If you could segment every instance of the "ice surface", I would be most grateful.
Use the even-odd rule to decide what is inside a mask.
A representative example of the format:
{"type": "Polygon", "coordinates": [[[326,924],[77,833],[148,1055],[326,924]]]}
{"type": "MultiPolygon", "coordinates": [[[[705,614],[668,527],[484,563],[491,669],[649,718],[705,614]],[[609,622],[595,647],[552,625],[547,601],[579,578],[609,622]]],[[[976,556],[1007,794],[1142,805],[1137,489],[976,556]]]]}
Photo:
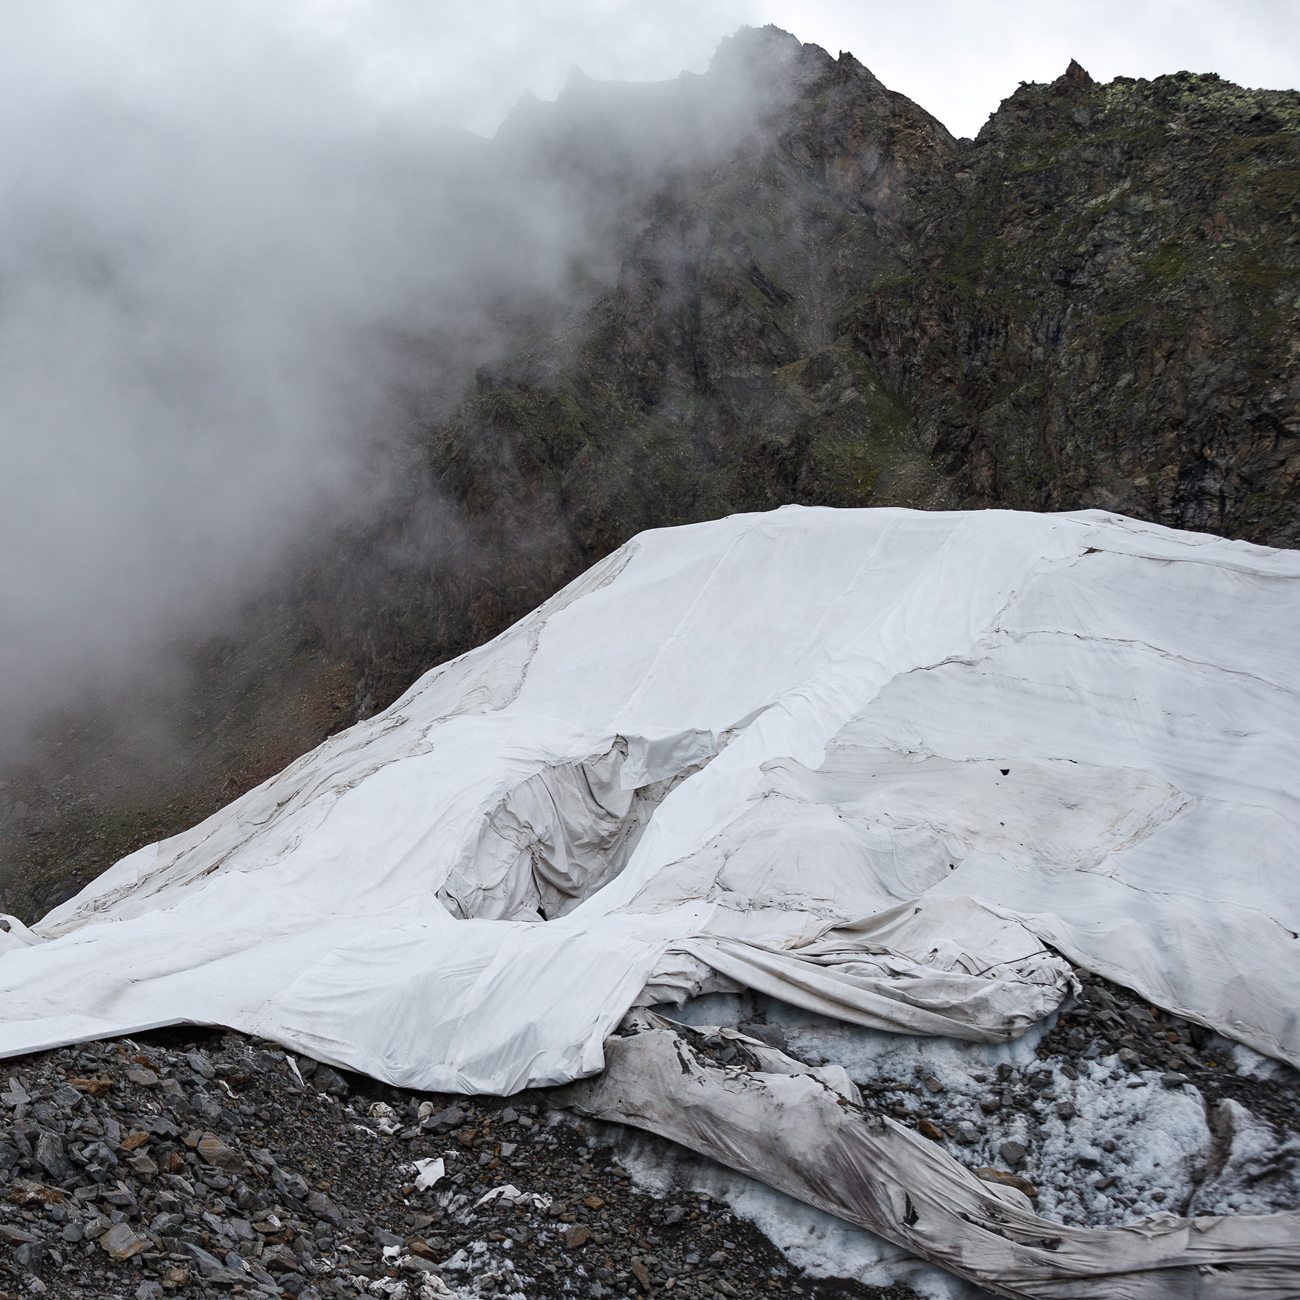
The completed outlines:
{"type": "MultiPolygon", "coordinates": [[[[965,1119],[979,1136],[973,1143],[945,1135],[944,1149],[969,1168],[991,1167],[1020,1175],[1037,1188],[1036,1213],[1054,1221],[1098,1227],[1116,1226],[1151,1213],[1264,1214],[1300,1206],[1300,1139],[1283,1133],[1229,1099],[1208,1113],[1203,1095],[1192,1084],[1165,1088],[1160,1071],[1129,1072],[1114,1055],[1073,1064],[1074,1080],[1062,1071],[1062,1061],[1039,1061],[1035,1048],[1055,1022],[1055,1015],[1022,1038],[1007,1044],[971,1043],[880,1032],[814,1015],[774,999],[746,993],[709,995],[657,1010],[674,1020],[694,1026],[770,1024],[782,1029],[789,1053],[804,1061],[837,1063],[878,1104],[899,1104],[912,1119],[925,1114],[946,1122],[965,1119]],[[1025,1114],[1017,1110],[984,1114],[978,1104],[1006,1087],[1033,1096],[1027,1081],[1050,1074],[1047,1097],[1025,1114]],[[1024,1161],[1011,1166],[998,1151],[1010,1139],[1026,1148],[1024,1161]],[[1072,1104],[1077,1114],[1066,1120],[1056,1112],[1060,1104],[1072,1104]],[[1006,1084],[998,1081],[998,1065],[1014,1070],[1006,1084]]],[[[1243,1049],[1245,1063],[1258,1063],[1258,1055],[1243,1049]]]]}

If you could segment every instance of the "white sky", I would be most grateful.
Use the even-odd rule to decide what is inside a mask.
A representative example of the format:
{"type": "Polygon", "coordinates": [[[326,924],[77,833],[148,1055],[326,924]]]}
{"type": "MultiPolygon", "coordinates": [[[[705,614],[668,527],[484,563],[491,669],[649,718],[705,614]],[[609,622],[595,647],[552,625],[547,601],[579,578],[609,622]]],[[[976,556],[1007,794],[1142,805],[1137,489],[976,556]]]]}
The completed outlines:
{"type": "Polygon", "coordinates": [[[1300,87],[1300,0],[789,0],[639,0],[535,0],[534,4],[492,0],[464,9],[434,0],[313,0],[299,11],[302,22],[328,30],[366,52],[360,69],[372,92],[417,104],[438,72],[456,81],[488,72],[498,96],[470,92],[475,129],[489,131],[520,78],[544,99],[554,96],[573,62],[592,76],[644,80],[673,76],[684,67],[702,72],[717,41],[743,23],[773,23],[834,53],[848,49],[891,87],[909,94],[958,134],[973,134],[1019,81],[1054,80],[1074,56],[1100,81],[1122,74],[1149,77],[1180,70],[1212,71],[1245,85],[1285,88],[1300,87]]]}
{"type": "Polygon", "coordinates": [[[575,63],[593,77],[651,80],[705,68],[717,41],[743,23],[774,23],[835,53],[848,49],[893,88],[906,92],[959,134],[972,134],[1020,80],[1051,80],[1075,57],[1098,79],[1188,70],[1213,71],[1243,84],[1279,88],[1300,86],[1300,0],[642,0],[277,0],[0,0],[0,146],[22,132],[23,119],[71,87],[96,84],[157,105],[238,112],[246,84],[258,111],[313,119],[386,111],[419,121],[448,121],[490,134],[524,87],[552,98],[575,63]]]}

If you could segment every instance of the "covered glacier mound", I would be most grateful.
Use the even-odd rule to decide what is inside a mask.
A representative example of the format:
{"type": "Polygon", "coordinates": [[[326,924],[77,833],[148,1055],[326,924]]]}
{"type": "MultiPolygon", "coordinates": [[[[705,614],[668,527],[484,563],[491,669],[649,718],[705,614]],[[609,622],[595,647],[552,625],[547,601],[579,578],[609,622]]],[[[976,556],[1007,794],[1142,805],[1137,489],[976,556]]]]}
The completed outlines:
{"type": "MultiPolygon", "coordinates": [[[[789,509],[640,535],[490,644],[430,672],[388,711],[343,733],[189,832],[132,854],[30,931],[11,917],[0,930],[0,1056],[184,1022],[227,1025],[410,1089],[499,1094],[559,1083],[572,1110],[667,1136],[1006,1296],[1291,1296],[1300,1267],[1300,1213],[1158,1211],[1103,1227],[1082,1227],[1036,1214],[1022,1178],[966,1165],[868,1103],[839,1064],[813,1066],[736,1030],[687,1028],[661,1012],[711,993],[740,992],[907,1040],[1011,1045],[1079,991],[1072,963],[1268,1056],[1300,1066],[1300,879],[1295,782],[1300,736],[1300,556],[1108,516],[789,509]]],[[[1104,1069],[1078,1080],[1080,1104],[1105,1084],[1104,1069]]]]}
{"type": "Polygon", "coordinates": [[[1300,770],[1300,556],[1100,514],[948,513],[790,508],[639,535],[493,642],[427,674],[389,710],[337,736],[191,831],[128,856],[28,933],[14,920],[0,939],[0,1051],[8,1054],[184,1021],[231,1025],[410,1088],[499,1092],[578,1079],[602,1069],[602,1041],[629,1008],[738,984],[860,1025],[986,1041],[1010,1039],[1050,1013],[1072,989],[1066,957],[1265,1054],[1300,1065],[1300,880],[1296,772],[1300,770]]]}

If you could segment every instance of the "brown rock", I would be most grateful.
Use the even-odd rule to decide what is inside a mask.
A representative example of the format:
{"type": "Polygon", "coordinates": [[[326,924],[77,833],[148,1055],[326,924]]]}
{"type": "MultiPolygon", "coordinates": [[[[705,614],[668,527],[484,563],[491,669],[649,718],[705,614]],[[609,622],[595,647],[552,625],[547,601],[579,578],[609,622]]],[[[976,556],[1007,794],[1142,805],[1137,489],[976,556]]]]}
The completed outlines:
{"type": "Polygon", "coordinates": [[[121,1140],[120,1145],[121,1149],[128,1151],[134,1150],[144,1145],[151,1140],[151,1135],[143,1131],[133,1131],[121,1140]]]}
{"type": "Polygon", "coordinates": [[[155,1087],[159,1081],[157,1074],[151,1070],[143,1067],[127,1070],[126,1076],[129,1081],[143,1087],[155,1087]]]}
{"type": "Polygon", "coordinates": [[[144,1251],[147,1244],[145,1240],[137,1236],[128,1223],[122,1222],[112,1226],[99,1239],[98,1245],[115,1260],[125,1260],[144,1251]]]}
{"type": "Polygon", "coordinates": [[[921,1135],[931,1140],[937,1141],[942,1140],[943,1134],[939,1128],[932,1122],[926,1119],[921,1119],[918,1125],[918,1130],[921,1135]]]}
{"type": "Polygon", "coordinates": [[[582,1203],[588,1208],[594,1210],[600,1210],[606,1204],[600,1197],[592,1196],[585,1199],[582,1203]]]}
{"type": "Polygon", "coordinates": [[[107,1079],[74,1079],[70,1082],[72,1087],[92,1097],[99,1097],[107,1094],[112,1087],[112,1081],[107,1079]]]}
{"type": "Polygon", "coordinates": [[[197,1144],[196,1150],[201,1159],[216,1167],[232,1171],[242,1171],[245,1162],[238,1152],[212,1133],[205,1133],[197,1144]]]}
{"type": "Polygon", "coordinates": [[[631,1263],[631,1270],[641,1287],[648,1289],[650,1281],[648,1270],[644,1264],[639,1261],[631,1263]]]}
{"type": "Polygon", "coordinates": [[[35,1242],[40,1239],[35,1235],[20,1228],[7,1224],[0,1224],[0,1241],[4,1241],[12,1245],[17,1245],[35,1242]]]}
{"type": "Polygon", "coordinates": [[[417,1238],[408,1248],[410,1254],[436,1263],[441,1258],[440,1253],[436,1251],[422,1238],[417,1238]]]}
{"type": "Polygon", "coordinates": [[[17,1179],[13,1184],[8,1196],[10,1202],[20,1205],[25,1205],[38,1202],[46,1204],[63,1204],[67,1198],[65,1192],[58,1188],[53,1188],[25,1179],[17,1179]]]}
{"type": "Polygon", "coordinates": [[[1025,1179],[1017,1175],[987,1167],[974,1170],[975,1175],[983,1181],[1014,1187],[1022,1192],[1032,1200],[1038,1200],[1038,1193],[1036,1187],[1025,1179]]]}
{"type": "Polygon", "coordinates": [[[1066,80],[1082,87],[1091,88],[1094,84],[1093,80],[1090,75],[1076,60],[1072,58],[1064,75],[1066,80]]]}
{"type": "Polygon", "coordinates": [[[591,1238],[591,1231],[589,1227],[583,1224],[576,1224],[567,1228],[564,1233],[565,1248],[574,1249],[585,1244],[591,1238]]]}

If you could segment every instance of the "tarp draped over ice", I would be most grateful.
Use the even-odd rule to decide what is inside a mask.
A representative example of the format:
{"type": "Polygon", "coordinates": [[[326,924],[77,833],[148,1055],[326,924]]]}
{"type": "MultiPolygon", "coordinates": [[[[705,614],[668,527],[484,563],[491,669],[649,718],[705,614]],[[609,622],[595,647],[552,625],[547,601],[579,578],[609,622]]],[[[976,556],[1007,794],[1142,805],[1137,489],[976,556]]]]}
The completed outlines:
{"type": "Polygon", "coordinates": [[[841,1218],[857,1224],[999,1295],[1037,1300],[1235,1300],[1292,1300],[1300,1272],[1300,1213],[1185,1218],[1167,1212],[1115,1228],[1089,1229],[1054,1222],[1034,1215],[1028,1197],[1015,1188],[985,1181],[913,1130],[864,1109],[842,1070],[811,1069],[762,1044],[731,1033],[731,1041],[744,1043],[753,1066],[721,1067],[693,1049],[684,1029],[651,1015],[633,1013],[630,1033],[609,1040],[605,1073],[566,1089],[565,1103],[586,1116],[630,1124],[670,1139],[841,1218]]]}
{"type": "Polygon", "coordinates": [[[406,1086],[496,1092],[571,1080],[601,1069],[603,1037],[647,986],[683,995],[729,979],[860,1024],[986,1040],[1014,1035],[1058,1005],[1072,977],[1051,948],[1257,1050],[1300,1064],[1294,989],[1300,985],[1297,762],[1300,745],[1300,555],[1169,530],[1105,514],[931,513],[789,509],[640,535],[493,642],[427,674],[389,710],[337,736],[192,830],[127,857],[33,929],[0,932],[0,1054],[186,1020],[227,1024],[406,1086]]]}
{"type": "Polygon", "coordinates": [[[767,994],[804,1009],[876,1029],[995,1043],[1017,1037],[1056,1009],[1071,978],[1060,959],[1049,953],[1022,924],[999,916],[970,899],[954,896],[900,905],[863,920],[833,927],[817,940],[787,950],[743,940],[709,937],[675,942],[668,951],[696,957],[702,965],[743,987],[767,994]]]}

